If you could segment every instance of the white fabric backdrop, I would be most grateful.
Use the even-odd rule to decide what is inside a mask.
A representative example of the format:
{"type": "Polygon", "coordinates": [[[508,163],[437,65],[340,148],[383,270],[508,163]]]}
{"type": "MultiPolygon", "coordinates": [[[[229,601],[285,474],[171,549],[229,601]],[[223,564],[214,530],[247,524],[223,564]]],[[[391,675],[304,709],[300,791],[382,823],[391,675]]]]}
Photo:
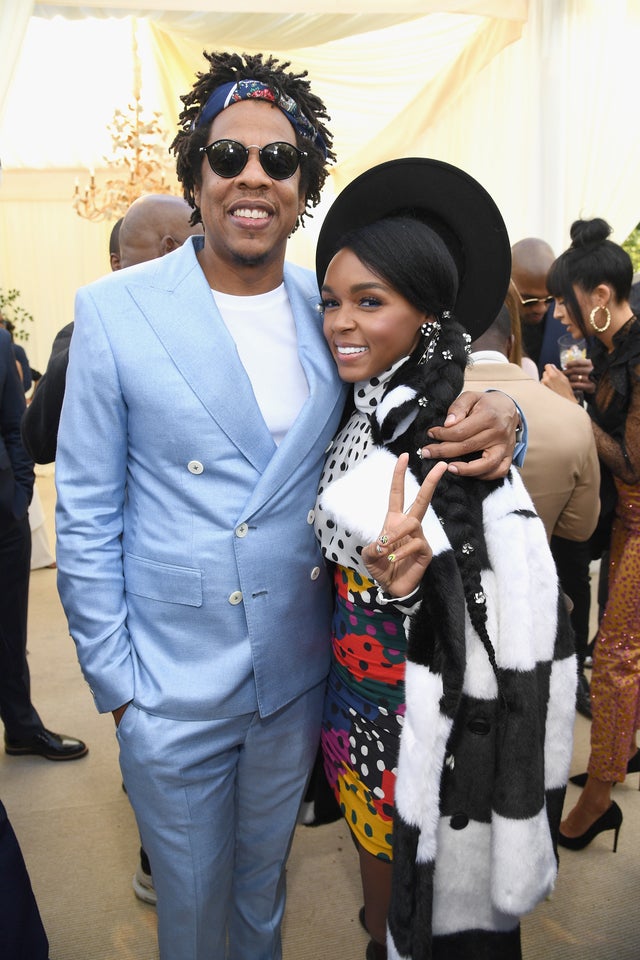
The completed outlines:
{"type": "Polygon", "coordinates": [[[131,100],[131,33],[127,15],[137,15],[145,107],[161,110],[170,141],[180,105],[179,94],[190,88],[195,71],[205,68],[202,49],[265,50],[308,70],[313,87],[327,103],[339,161],[313,222],[291,240],[291,258],[312,265],[316,232],[331,196],[362,169],[393,156],[420,155],[439,157],[467,169],[487,187],[501,208],[513,241],[531,235],[545,237],[559,253],[568,243],[568,226],[578,216],[603,215],[614,225],[616,239],[622,241],[640,219],[639,130],[632,112],[637,85],[637,52],[640,47],[640,0],[394,0],[294,0],[271,0],[268,14],[255,12],[255,0],[220,0],[92,0],[31,3],[27,0],[1,0],[0,29],[6,54],[0,62],[0,152],[4,173],[0,194],[0,286],[19,288],[36,321],[28,349],[33,365],[43,367],[55,332],[72,317],[74,289],[108,269],[107,240],[111,225],[82,222],[70,207],[74,180],[85,182],[88,167],[100,168],[111,144],[106,129],[115,109],[131,100]]]}

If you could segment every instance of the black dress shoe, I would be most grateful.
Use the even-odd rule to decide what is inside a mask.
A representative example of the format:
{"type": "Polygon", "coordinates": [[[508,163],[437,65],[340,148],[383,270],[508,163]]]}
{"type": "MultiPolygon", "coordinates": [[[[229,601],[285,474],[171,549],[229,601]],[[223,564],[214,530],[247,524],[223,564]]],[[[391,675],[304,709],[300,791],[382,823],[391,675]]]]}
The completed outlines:
{"type": "Polygon", "coordinates": [[[64,761],[77,759],[87,754],[88,748],[84,741],[43,729],[30,738],[23,740],[10,739],[5,734],[5,752],[10,755],[38,755],[50,760],[64,761]]]}
{"type": "Polygon", "coordinates": [[[590,699],[590,691],[589,684],[583,673],[579,673],[578,680],[576,698],[576,711],[589,720],[592,720],[592,715],[590,699]]]}

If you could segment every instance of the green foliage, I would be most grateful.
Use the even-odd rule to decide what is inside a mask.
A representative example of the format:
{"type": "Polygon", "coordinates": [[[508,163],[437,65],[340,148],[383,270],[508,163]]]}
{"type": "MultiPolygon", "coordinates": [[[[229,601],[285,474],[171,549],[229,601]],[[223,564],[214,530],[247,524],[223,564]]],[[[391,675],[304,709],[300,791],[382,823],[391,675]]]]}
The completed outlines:
{"type": "Polygon", "coordinates": [[[640,223],[636,227],[622,244],[623,248],[627,251],[633,262],[634,272],[640,271],[640,223]]]}
{"type": "Polygon", "coordinates": [[[16,289],[5,290],[0,287],[0,314],[5,321],[9,321],[13,326],[13,335],[16,340],[28,340],[30,335],[29,330],[25,328],[28,323],[32,323],[34,318],[19,302],[20,296],[20,292],[16,289]]]}

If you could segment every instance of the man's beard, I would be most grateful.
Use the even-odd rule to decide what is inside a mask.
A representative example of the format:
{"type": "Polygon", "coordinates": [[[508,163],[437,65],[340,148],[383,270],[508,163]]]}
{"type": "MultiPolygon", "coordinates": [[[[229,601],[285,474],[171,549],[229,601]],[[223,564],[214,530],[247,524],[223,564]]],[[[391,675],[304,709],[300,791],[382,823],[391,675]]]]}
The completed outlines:
{"type": "Polygon", "coordinates": [[[233,250],[232,254],[234,262],[239,266],[244,267],[257,267],[266,263],[269,257],[269,250],[256,255],[246,255],[233,250]]]}

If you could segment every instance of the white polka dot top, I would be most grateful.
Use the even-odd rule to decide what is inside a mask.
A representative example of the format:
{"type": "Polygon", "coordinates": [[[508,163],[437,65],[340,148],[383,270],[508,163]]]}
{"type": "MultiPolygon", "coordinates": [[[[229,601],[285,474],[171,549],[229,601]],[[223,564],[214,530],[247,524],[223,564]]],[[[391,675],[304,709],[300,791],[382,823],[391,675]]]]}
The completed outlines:
{"type": "Polygon", "coordinates": [[[324,490],[347,471],[367,456],[371,448],[369,415],[382,399],[387,383],[395,371],[407,359],[404,357],[381,375],[354,385],[354,400],[356,408],[347,423],[337,434],[327,457],[320,481],[316,506],[314,527],[323,555],[326,559],[356,570],[367,578],[368,573],[360,557],[364,545],[357,541],[347,529],[341,527],[323,513],[320,499],[324,490]]]}

